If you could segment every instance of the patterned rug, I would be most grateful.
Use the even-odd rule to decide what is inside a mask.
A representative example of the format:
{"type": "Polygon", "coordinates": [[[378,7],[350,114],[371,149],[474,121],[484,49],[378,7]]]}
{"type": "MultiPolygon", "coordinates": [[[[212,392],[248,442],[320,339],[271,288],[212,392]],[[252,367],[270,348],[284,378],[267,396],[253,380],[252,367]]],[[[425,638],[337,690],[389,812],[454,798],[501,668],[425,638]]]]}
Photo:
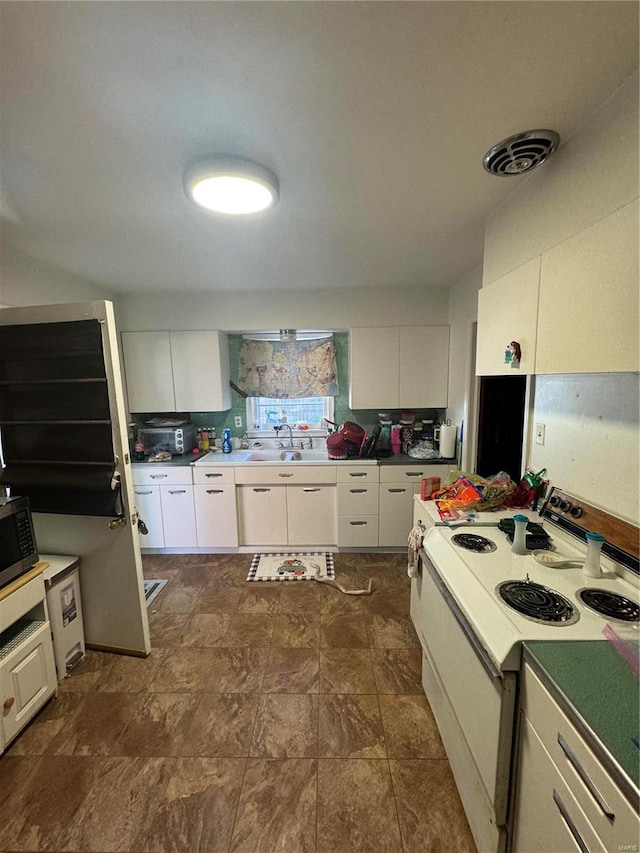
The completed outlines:
{"type": "Polygon", "coordinates": [[[146,605],[148,608],[150,604],[161,591],[166,584],[168,580],[144,580],[144,586],[146,605]]]}
{"type": "Polygon", "coordinates": [[[313,580],[316,575],[316,566],[320,567],[320,577],[335,578],[333,554],[320,552],[300,552],[298,553],[267,553],[254,555],[248,576],[246,581],[298,581],[313,580]]]}

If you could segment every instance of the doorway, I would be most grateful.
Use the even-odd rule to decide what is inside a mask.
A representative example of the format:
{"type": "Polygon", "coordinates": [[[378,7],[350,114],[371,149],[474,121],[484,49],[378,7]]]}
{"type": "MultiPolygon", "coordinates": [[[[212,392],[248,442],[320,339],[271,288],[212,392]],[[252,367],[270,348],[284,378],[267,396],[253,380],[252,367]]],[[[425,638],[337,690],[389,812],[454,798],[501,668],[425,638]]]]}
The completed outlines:
{"type": "Polygon", "coordinates": [[[514,482],[518,483],[522,475],[523,445],[527,383],[527,376],[491,376],[481,378],[479,389],[478,417],[477,460],[476,472],[481,476],[486,477],[505,470],[514,482]]]}

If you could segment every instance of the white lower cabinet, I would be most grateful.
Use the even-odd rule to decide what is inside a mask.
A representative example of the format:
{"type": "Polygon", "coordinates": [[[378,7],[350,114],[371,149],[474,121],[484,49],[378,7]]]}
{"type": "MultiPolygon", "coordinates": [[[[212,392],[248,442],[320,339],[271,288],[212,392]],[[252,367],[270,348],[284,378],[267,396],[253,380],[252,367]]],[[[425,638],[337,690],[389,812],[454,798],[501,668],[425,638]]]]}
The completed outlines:
{"type": "Polygon", "coordinates": [[[197,543],[193,485],[185,484],[160,486],[160,491],[165,547],[169,548],[184,547],[195,547],[197,543]]]}
{"type": "Polygon", "coordinates": [[[448,474],[449,465],[417,465],[398,465],[380,466],[379,533],[379,546],[397,547],[406,546],[413,519],[413,496],[420,493],[422,478],[436,476],[442,479],[448,474]]]}
{"type": "Polygon", "coordinates": [[[57,680],[44,583],[40,574],[0,600],[0,753],[6,747],[57,689],[57,680]]]}
{"type": "Polygon", "coordinates": [[[287,512],[288,544],[301,546],[332,545],[336,543],[336,485],[301,485],[299,486],[287,486],[287,512]]]}
{"type": "Polygon", "coordinates": [[[194,484],[195,515],[196,521],[197,541],[198,547],[237,547],[238,540],[235,484],[194,484]]]}
{"type": "Polygon", "coordinates": [[[286,544],[288,535],[287,510],[287,487],[283,485],[239,485],[237,489],[238,523],[239,545],[271,545],[276,546],[286,544]]]}
{"type": "Polygon", "coordinates": [[[142,548],[161,548],[165,546],[160,493],[160,486],[143,485],[134,487],[135,504],[140,517],[145,523],[148,533],[140,536],[140,544],[142,548]]]}
{"type": "Polygon", "coordinates": [[[513,850],[517,853],[573,853],[577,850],[604,851],[633,850],[640,836],[639,816],[612,777],[527,662],[523,669],[521,696],[519,757],[517,771],[513,850]]]}

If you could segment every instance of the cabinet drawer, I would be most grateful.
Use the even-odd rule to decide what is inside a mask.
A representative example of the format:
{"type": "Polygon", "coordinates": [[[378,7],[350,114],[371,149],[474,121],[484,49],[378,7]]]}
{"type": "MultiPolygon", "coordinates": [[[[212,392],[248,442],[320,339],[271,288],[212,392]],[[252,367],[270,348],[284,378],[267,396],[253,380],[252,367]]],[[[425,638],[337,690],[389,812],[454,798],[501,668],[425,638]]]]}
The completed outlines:
{"type": "Polygon", "coordinates": [[[283,485],[312,484],[320,483],[331,484],[336,483],[336,466],[329,465],[307,466],[284,465],[264,467],[255,467],[249,464],[244,466],[240,466],[235,469],[235,481],[239,484],[260,484],[283,485]]]}
{"type": "Polygon", "coordinates": [[[380,466],[380,483],[398,483],[404,481],[415,481],[420,482],[423,477],[439,476],[443,480],[448,472],[448,466],[444,465],[414,464],[416,465],[394,465],[380,466]]]}
{"type": "Polygon", "coordinates": [[[4,630],[26,613],[45,599],[45,590],[43,578],[39,575],[28,582],[0,601],[0,631],[4,630]]]}
{"type": "Polygon", "coordinates": [[[621,846],[638,842],[639,820],[633,808],[601,763],[527,663],[524,668],[522,696],[522,705],[525,714],[569,788],[605,846],[607,850],[625,849],[621,846]],[[610,811],[615,817],[607,817],[605,811],[610,811]],[[590,782],[584,780],[585,773],[590,782]]]}
{"type": "Polygon", "coordinates": [[[369,516],[338,516],[338,546],[343,547],[378,547],[378,515],[371,515],[369,516]]]}
{"type": "Polygon", "coordinates": [[[352,483],[339,483],[337,487],[338,493],[338,514],[343,515],[378,515],[379,485],[376,483],[358,483],[357,481],[352,483]]]}
{"type": "Polygon", "coordinates": [[[173,485],[192,484],[192,471],[191,466],[179,467],[164,467],[156,466],[152,463],[148,463],[146,468],[132,466],[132,477],[134,485],[173,485]]]}
{"type": "Polygon", "coordinates": [[[222,483],[227,484],[235,482],[235,470],[232,465],[227,466],[214,467],[202,466],[197,466],[193,467],[193,480],[194,484],[205,484],[222,483]]]}
{"type": "Polygon", "coordinates": [[[379,469],[377,465],[349,465],[339,462],[336,466],[337,478],[337,483],[370,482],[379,482],[379,469]]]}

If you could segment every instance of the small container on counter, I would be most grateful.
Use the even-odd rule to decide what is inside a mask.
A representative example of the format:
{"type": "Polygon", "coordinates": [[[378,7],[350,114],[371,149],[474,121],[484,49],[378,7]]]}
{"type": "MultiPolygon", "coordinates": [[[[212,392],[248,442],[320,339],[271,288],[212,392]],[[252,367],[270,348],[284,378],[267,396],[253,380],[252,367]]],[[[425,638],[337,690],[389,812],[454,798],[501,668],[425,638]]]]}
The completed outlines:
{"type": "Polygon", "coordinates": [[[525,555],[528,553],[526,545],[526,533],[528,521],[527,516],[518,514],[513,517],[515,523],[514,528],[513,541],[511,550],[514,554],[521,555],[525,555]]]}
{"type": "Polygon", "coordinates": [[[433,476],[431,477],[423,478],[421,484],[421,500],[430,500],[433,494],[441,488],[441,480],[439,476],[433,476]]]}
{"type": "Polygon", "coordinates": [[[228,428],[223,429],[222,448],[223,453],[232,453],[231,430],[228,428]]]}
{"type": "Polygon", "coordinates": [[[392,453],[396,455],[400,454],[402,448],[401,433],[401,428],[399,424],[391,425],[391,443],[392,453]]]}
{"type": "Polygon", "coordinates": [[[591,578],[598,578],[602,577],[602,573],[600,565],[601,550],[603,545],[606,540],[604,536],[596,532],[586,532],[587,554],[582,570],[584,575],[591,578]]]}

